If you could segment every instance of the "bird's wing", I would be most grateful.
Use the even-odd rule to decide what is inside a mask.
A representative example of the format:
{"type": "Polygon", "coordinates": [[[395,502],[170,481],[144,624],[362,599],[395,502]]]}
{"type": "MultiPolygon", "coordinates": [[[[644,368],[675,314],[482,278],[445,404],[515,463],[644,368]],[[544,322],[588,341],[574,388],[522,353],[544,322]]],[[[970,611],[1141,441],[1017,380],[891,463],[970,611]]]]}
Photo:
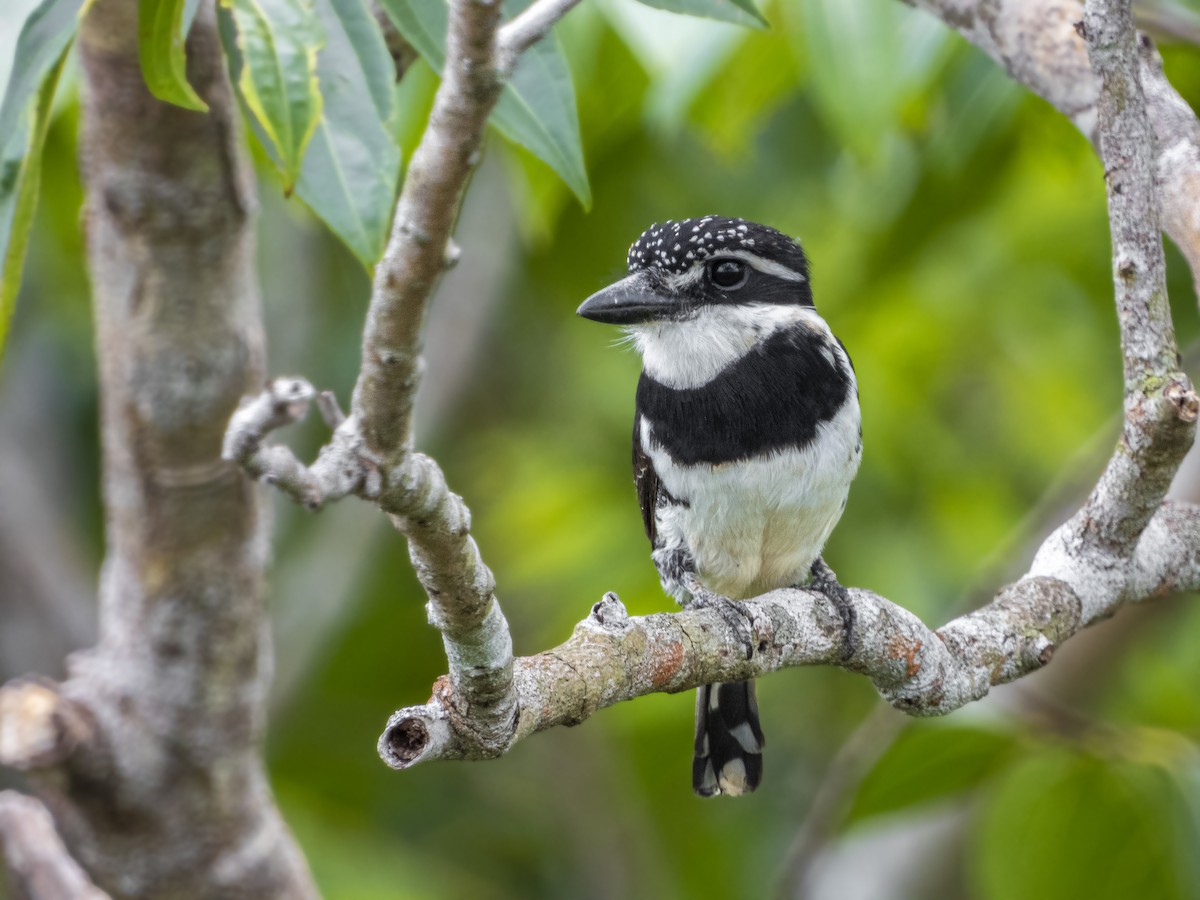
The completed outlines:
{"type": "Polygon", "coordinates": [[[660,482],[651,460],[642,448],[639,431],[640,416],[635,415],[632,445],[632,456],[634,479],[645,531],[652,545],[656,544],[656,512],[660,488],[660,482]]]}

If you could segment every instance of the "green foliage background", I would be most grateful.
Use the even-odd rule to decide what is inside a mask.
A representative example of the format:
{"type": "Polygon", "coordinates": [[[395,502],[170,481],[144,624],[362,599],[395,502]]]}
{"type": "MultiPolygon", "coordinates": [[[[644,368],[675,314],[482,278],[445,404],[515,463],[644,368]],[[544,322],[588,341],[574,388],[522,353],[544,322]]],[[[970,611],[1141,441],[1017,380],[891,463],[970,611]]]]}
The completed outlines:
{"type": "MultiPolygon", "coordinates": [[[[572,315],[580,300],[621,272],[626,246],[652,221],[718,212],[766,222],[801,237],[812,260],[817,304],[856,360],[865,422],[865,461],[827,555],[844,582],[874,589],[938,624],[1021,572],[1039,535],[1058,521],[1099,470],[1116,434],[1120,372],[1100,163],[1073,126],[941,25],[891,0],[777,0],[764,6],[771,28],[756,31],[603,0],[588,0],[558,28],[576,88],[593,208],[585,213],[551,169],[493,134],[463,216],[463,262],[435,301],[456,316],[430,344],[452,356],[456,333],[479,333],[468,364],[431,364],[421,438],[473,509],[476,538],[495,573],[518,653],[534,653],[561,641],[604,590],[616,590],[635,614],[668,608],[647,555],[627,463],[636,356],[613,346],[613,334],[572,315]]],[[[768,894],[834,754],[877,701],[865,680],[826,668],[785,672],[763,681],[759,696],[769,740],[765,789],[739,802],[701,801],[690,794],[691,697],[657,695],[601,713],[581,727],[539,735],[493,763],[431,764],[397,775],[378,762],[373,743],[392,708],[423,700],[445,661],[400,541],[371,510],[348,503],[314,517],[279,503],[273,583],[280,679],[267,750],[275,788],[326,895],[333,898],[754,897],[768,894]]],[[[1200,898],[1200,654],[1200,608],[1175,600],[1122,614],[1062,649],[1050,669],[942,722],[911,722],[846,804],[820,897],[1200,898]],[[871,894],[878,872],[895,872],[886,841],[907,859],[906,876],[871,894]]],[[[70,92],[50,127],[38,217],[0,389],[0,403],[35,388],[49,399],[48,426],[67,449],[77,535],[97,566],[101,555],[94,361],[79,213],[77,90],[70,92]]],[[[369,287],[363,267],[296,200],[284,201],[271,162],[260,155],[260,259],[273,373],[300,372],[347,398],[358,363],[358,337],[369,287]]],[[[396,130],[410,150],[436,77],[417,63],[397,90],[396,130]]],[[[1196,299],[1184,261],[1168,246],[1171,294],[1182,347],[1198,339],[1196,299]]],[[[1168,75],[1194,106],[1200,99],[1200,51],[1165,47],[1168,75]]],[[[286,436],[307,453],[319,445],[321,427],[309,422],[286,436]]]]}

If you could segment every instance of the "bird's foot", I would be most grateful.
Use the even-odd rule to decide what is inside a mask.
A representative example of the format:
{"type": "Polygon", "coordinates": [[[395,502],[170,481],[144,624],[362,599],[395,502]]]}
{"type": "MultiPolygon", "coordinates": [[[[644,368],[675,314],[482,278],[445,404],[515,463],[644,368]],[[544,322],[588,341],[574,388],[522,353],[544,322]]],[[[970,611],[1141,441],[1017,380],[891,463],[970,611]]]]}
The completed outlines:
{"type": "Polygon", "coordinates": [[[708,608],[716,610],[741,638],[745,649],[745,659],[752,659],[754,648],[753,617],[750,611],[743,603],[729,599],[709,590],[701,584],[694,572],[687,572],[682,579],[682,584],[691,596],[689,601],[683,605],[687,609],[695,608],[700,609],[708,608]]]}
{"type": "Polygon", "coordinates": [[[844,638],[841,655],[843,660],[849,660],[857,650],[856,615],[847,590],[838,580],[836,575],[820,556],[811,565],[811,578],[807,588],[822,593],[829,599],[842,620],[844,632],[844,638]]]}

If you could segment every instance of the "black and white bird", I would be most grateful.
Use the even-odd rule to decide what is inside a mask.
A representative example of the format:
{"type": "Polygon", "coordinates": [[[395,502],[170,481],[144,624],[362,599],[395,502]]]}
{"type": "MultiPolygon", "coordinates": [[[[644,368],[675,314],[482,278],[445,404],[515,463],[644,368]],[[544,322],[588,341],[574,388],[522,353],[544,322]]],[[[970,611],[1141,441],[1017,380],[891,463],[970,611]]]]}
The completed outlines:
{"type": "MultiPolygon", "coordinates": [[[[623,326],[643,357],[643,369],[637,389],[633,438],[633,470],[644,524],[664,589],[682,604],[720,604],[727,616],[733,603],[782,587],[807,586],[823,590],[839,609],[851,647],[853,618],[844,592],[820,555],[842,512],[863,451],[856,375],[846,350],[814,308],[808,262],[799,243],[775,229],[736,218],[707,216],[651,226],[628,252],[628,276],[587,298],[577,312],[587,319],[623,326]]],[[[697,694],[693,789],[702,796],[747,794],[761,783],[763,742],[753,682],[706,685],[697,694]]]]}

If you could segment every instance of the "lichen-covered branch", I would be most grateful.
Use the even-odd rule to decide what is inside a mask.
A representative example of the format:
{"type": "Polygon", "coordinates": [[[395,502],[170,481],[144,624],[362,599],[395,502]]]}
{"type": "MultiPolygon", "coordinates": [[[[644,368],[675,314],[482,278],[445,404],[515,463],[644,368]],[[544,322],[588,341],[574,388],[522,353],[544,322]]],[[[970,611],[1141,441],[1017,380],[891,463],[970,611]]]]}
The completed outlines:
{"type": "MultiPolygon", "coordinates": [[[[1083,39],[1074,28],[1084,17],[1082,0],[902,0],[941,19],[998,62],[1012,78],[1045,99],[1066,116],[1092,141],[1097,142],[1099,113],[1097,106],[1100,93],[1099,76],[1092,70],[1083,39]]],[[[1140,76],[1153,136],[1152,151],[1159,192],[1163,228],[1181,250],[1188,261],[1200,294],[1200,120],[1164,76],[1161,61],[1149,40],[1144,39],[1139,51],[1140,76]]]]}
{"type": "Polygon", "coordinates": [[[110,900],[109,895],[96,887],[66,849],[45,806],[34,798],[11,791],[2,791],[0,795],[0,856],[7,864],[10,886],[15,892],[15,900],[110,900]]]}
{"type": "MultiPolygon", "coordinates": [[[[711,608],[629,618],[617,597],[608,593],[563,645],[535,656],[517,659],[514,665],[519,710],[513,730],[501,741],[487,742],[463,723],[440,681],[428,703],[394,713],[379,742],[379,753],[390,766],[400,769],[434,758],[479,759],[501,755],[526,736],[554,726],[578,724],[600,709],[653,692],[679,692],[707,683],[755,678],[783,668],[807,665],[836,665],[867,676],[890,704],[914,716],[944,715],[986,695],[992,685],[1013,681],[1049,663],[1056,647],[1085,626],[1083,603],[1068,584],[1086,578],[1085,570],[1107,560],[1076,558],[1054,576],[1028,576],[1002,590],[992,603],[933,631],[907,610],[867,590],[849,590],[857,618],[854,654],[844,660],[844,630],[837,612],[823,595],[792,589],[774,591],[746,603],[754,618],[754,653],[749,660],[735,650],[743,640],[727,620],[711,608]]],[[[1161,546],[1138,548],[1130,571],[1169,570],[1168,580],[1155,584],[1131,575],[1130,585],[1151,588],[1144,596],[1115,595],[1099,614],[1110,613],[1126,600],[1141,600],[1200,587],[1200,508],[1169,503],[1159,512],[1147,543],[1155,543],[1165,530],[1171,533],[1170,544],[1182,552],[1167,559],[1161,546]]]]}
{"type": "Polygon", "coordinates": [[[370,497],[378,496],[380,480],[377,468],[369,464],[369,455],[363,446],[353,422],[345,417],[329,392],[318,393],[302,378],[276,378],[259,395],[245,398],[231,419],[224,436],[222,458],[241,466],[248,475],[272,485],[311,510],[354,492],[370,497]],[[333,431],[333,438],[311,466],[305,466],[286,445],[265,444],[266,437],[274,430],[302,419],[314,397],[325,422],[333,431]]]}
{"type": "Polygon", "coordinates": [[[107,551],[100,583],[100,641],[70,658],[65,682],[19,680],[0,688],[0,764],[21,768],[52,816],[67,847],[97,885],[116,898],[303,898],[316,896],[309,872],[273,802],[260,754],[272,655],[263,593],[269,517],[254,486],[220,456],[225,428],[242,395],[262,384],[265,365],[254,251],[254,187],[210,1],[203,5],[188,40],[189,80],[211,109],[204,115],[157,101],[148,91],[138,62],[138,0],[104,0],[89,6],[77,37],[84,84],[82,163],[87,192],[86,235],[97,331],[107,551]]]}
{"type": "Polygon", "coordinates": [[[1061,557],[1079,554],[1081,546],[1110,556],[1111,564],[1088,573],[1089,582],[1072,582],[1089,619],[1128,578],[1126,560],[1167,491],[1178,465],[1192,444],[1200,403],[1187,376],[1181,372],[1167,294],[1152,157],[1153,136],[1140,83],[1137,47],[1128,0],[1089,0],[1080,28],[1101,87],[1098,99],[1097,140],[1105,172],[1112,244],[1116,307],[1120,326],[1125,388],[1125,418],[1119,446],[1083,508],[1048,539],[1034,559],[1033,573],[1043,573],[1061,567],[1061,557]]]}

